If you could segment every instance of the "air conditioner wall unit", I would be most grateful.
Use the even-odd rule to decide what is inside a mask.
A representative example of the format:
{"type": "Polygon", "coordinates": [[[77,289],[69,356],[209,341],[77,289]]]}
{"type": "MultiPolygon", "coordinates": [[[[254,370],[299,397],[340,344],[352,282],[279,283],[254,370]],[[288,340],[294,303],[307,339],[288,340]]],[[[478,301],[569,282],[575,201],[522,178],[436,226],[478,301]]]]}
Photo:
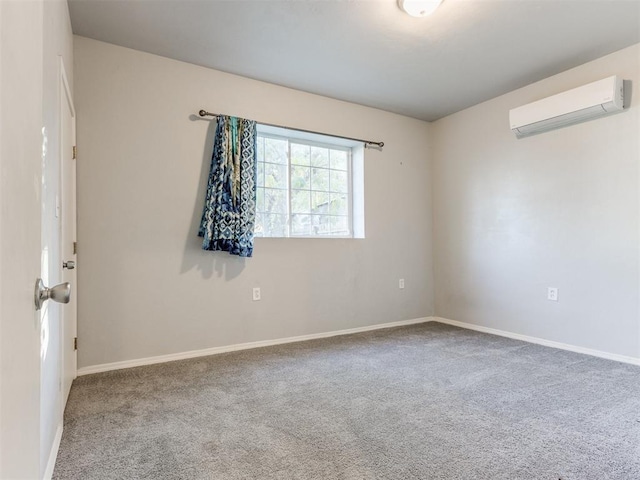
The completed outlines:
{"type": "Polygon", "coordinates": [[[617,76],[613,76],[531,103],[510,110],[509,115],[511,128],[517,138],[521,138],[549,131],[622,111],[624,101],[623,80],[617,76]]]}

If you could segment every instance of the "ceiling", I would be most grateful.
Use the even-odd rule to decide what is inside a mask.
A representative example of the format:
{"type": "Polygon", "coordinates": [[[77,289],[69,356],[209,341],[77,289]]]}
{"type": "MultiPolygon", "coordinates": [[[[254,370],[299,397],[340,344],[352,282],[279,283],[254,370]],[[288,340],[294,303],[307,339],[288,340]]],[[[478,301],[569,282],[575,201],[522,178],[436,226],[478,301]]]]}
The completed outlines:
{"type": "Polygon", "coordinates": [[[413,18],[400,11],[395,0],[261,0],[69,0],[73,32],[79,35],[280,85],[431,121],[636,43],[640,42],[640,0],[446,0],[434,14],[425,18],[413,18]]]}

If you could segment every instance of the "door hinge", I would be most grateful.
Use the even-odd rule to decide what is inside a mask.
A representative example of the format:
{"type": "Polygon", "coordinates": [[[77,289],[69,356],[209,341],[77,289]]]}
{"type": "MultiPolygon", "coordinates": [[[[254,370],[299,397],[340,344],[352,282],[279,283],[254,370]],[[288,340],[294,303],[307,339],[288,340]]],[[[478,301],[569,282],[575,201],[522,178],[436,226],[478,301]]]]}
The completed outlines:
{"type": "Polygon", "coordinates": [[[75,240],[73,243],[73,254],[77,254],[77,243],[75,240]]]}
{"type": "Polygon", "coordinates": [[[78,348],[78,338],[76,337],[74,337],[74,343],[73,341],[74,349],[75,350],[79,349],[78,348]]]}
{"type": "Polygon", "coordinates": [[[73,146],[72,149],[72,159],[74,159],[74,161],[77,157],[77,146],[73,146]]]}

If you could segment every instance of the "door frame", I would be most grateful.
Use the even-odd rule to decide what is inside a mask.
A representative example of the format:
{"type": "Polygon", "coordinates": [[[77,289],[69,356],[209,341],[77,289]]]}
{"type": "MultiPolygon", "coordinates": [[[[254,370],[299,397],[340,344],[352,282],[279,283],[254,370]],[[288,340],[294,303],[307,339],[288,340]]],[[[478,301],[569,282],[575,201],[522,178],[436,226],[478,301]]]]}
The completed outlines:
{"type": "MultiPolygon", "coordinates": [[[[73,191],[70,195],[67,190],[69,186],[64,181],[65,165],[65,155],[69,156],[69,152],[64,152],[63,136],[65,133],[63,127],[63,109],[68,108],[71,114],[71,144],[74,149],[76,145],[76,113],[63,59],[60,54],[59,59],[60,85],[60,108],[59,113],[60,119],[59,140],[60,156],[59,154],[60,164],[59,172],[60,178],[60,192],[62,211],[64,216],[64,203],[70,200],[75,203],[74,209],[75,217],[73,221],[75,225],[73,231],[75,237],[72,241],[77,241],[77,188],[76,183],[77,173],[75,159],[72,165],[73,191]]],[[[66,330],[67,324],[65,316],[66,312],[62,308],[60,321],[62,325],[60,339],[60,356],[61,377],[64,387],[64,379],[66,362],[65,353],[66,355],[65,341],[67,334],[66,330]]],[[[72,294],[75,298],[76,314],[71,326],[71,338],[77,337],[77,273],[76,281],[72,288],[72,294]]],[[[63,229],[64,219],[60,223],[60,261],[66,261],[65,254],[64,234],[63,229]]],[[[73,372],[73,379],[77,378],[77,350],[73,350],[72,356],[73,372]]],[[[69,391],[64,390],[62,396],[60,404],[63,415],[69,391]]]]}

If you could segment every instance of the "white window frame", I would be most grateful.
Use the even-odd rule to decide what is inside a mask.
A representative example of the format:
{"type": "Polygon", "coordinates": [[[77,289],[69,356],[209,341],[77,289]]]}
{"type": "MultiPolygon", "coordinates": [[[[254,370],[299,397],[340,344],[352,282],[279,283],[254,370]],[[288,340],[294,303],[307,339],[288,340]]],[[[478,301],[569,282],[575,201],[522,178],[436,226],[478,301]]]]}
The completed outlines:
{"type": "MultiPolygon", "coordinates": [[[[354,194],[355,188],[353,175],[354,149],[359,145],[355,142],[324,135],[301,132],[275,127],[267,127],[258,125],[258,131],[257,138],[268,138],[287,141],[287,205],[286,222],[287,236],[270,236],[260,235],[255,238],[266,238],[281,239],[285,238],[326,239],[350,239],[357,238],[355,234],[354,203],[354,194]],[[292,233],[292,218],[291,207],[292,199],[291,176],[291,142],[294,143],[333,150],[341,150],[347,152],[347,168],[348,200],[347,205],[349,235],[336,235],[332,234],[322,235],[301,235],[292,233]]],[[[325,167],[315,167],[311,166],[308,168],[317,168],[329,171],[329,183],[331,176],[330,171],[344,171],[325,167]]],[[[317,191],[310,188],[310,194],[314,192],[326,193],[330,195],[340,192],[317,191]]],[[[321,216],[331,217],[331,214],[317,214],[321,216]]]]}

